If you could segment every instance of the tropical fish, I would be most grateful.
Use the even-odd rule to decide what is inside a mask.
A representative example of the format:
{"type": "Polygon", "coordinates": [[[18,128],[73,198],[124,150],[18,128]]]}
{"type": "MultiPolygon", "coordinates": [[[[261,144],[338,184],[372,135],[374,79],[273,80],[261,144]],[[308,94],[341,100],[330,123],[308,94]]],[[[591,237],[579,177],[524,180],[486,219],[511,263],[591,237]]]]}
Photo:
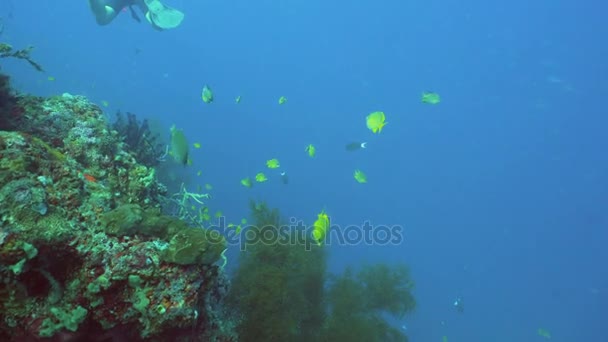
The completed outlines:
{"type": "Polygon", "coordinates": [[[258,173],[257,173],[255,177],[256,182],[266,182],[268,180],[264,173],[260,173],[262,172],[258,173]]]}
{"type": "Polygon", "coordinates": [[[109,106],[109,102],[104,100],[102,102],[101,100],[101,104],[105,107],[108,107],[109,106]]]}
{"type": "Polygon", "coordinates": [[[213,189],[213,186],[210,184],[205,184],[205,189],[208,190],[208,191],[213,189]]]}
{"type": "Polygon", "coordinates": [[[287,98],[285,96],[281,96],[278,101],[279,105],[282,105],[287,102],[287,98]]]}
{"type": "Polygon", "coordinates": [[[347,151],[355,151],[366,148],[367,142],[354,142],[347,144],[345,147],[347,151]]]}
{"type": "Polygon", "coordinates": [[[202,171],[198,170],[200,171],[197,171],[197,176],[201,176],[202,175],[202,171]]]}
{"type": "Polygon", "coordinates": [[[235,99],[235,101],[237,104],[241,102],[241,96],[237,96],[235,99]]]}
{"type": "Polygon", "coordinates": [[[201,148],[201,144],[197,142],[195,142],[194,144],[193,142],[193,147],[199,149],[197,148],[201,148]]]}
{"type": "Polygon", "coordinates": [[[312,236],[319,246],[321,243],[325,238],[329,229],[330,225],[330,221],[328,216],[323,209],[318,215],[317,220],[313,224],[312,236]]]}
{"type": "Polygon", "coordinates": [[[358,170],[355,170],[354,175],[355,180],[359,183],[367,183],[367,178],[365,174],[360,170],[356,169],[358,170]]]}
{"type": "Polygon", "coordinates": [[[241,224],[244,225],[248,224],[247,223],[247,219],[243,218],[241,220],[241,224]]]}
{"type": "Polygon", "coordinates": [[[266,162],[267,167],[271,169],[275,169],[280,167],[280,165],[279,161],[275,158],[276,159],[271,159],[266,162]]]}
{"type": "Polygon", "coordinates": [[[370,114],[366,117],[366,122],[368,129],[369,129],[374,133],[380,133],[383,127],[387,124],[386,119],[384,112],[378,111],[377,111],[370,114]]]}
{"type": "Polygon", "coordinates": [[[223,215],[221,211],[217,211],[215,214],[215,217],[218,218],[222,217],[223,215]]]}
{"type": "Polygon", "coordinates": [[[248,188],[251,188],[253,184],[250,178],[248,177],[243,179],[242,178],[241,183],[242,185],[248,188]]]}
{"type": "Polygon", "coordinates": [[[213,92],[209,86],[205,85],[203,88],[202,93],[202,99],[205,103],[209,103],[213,102],[214,98],[213,92]]]}
{"type": "Polygon", "coordinates": [[[189,145],[183,131],[178,129],[177,129],[174,124],[171,128],[171,140],[170,144],[171,148],[171,153],[174,159],[179,163],[186,166],[189,162],[188,153],[189,155],[189,145]]]}
{"type": "Polygon", "coordinates": [[[440,95],[436,93],[432,92],[423,92],[421,100],[424,103],[433,104],[437,104],[441,101],[440,99],[440,95]]]}
{"type": "Polygon", "coordinates": [[[56,80],[55,77],[51,76],[48,76],[47,79],[49,81],[55,81],[56,80]]]}
{"type": "Polygon", "coordinates": [[[94,182],[93,183],[97,182],[97,179],[93,176],[89,174],[85,173],[84,172],[83,177],[84,179],[90,182],[94,182]]]}
{"type": "Polygon", "coordinates": [[[305,152],[307,152],[309,156],[309,157],[313,158],[314,157],[316,153],[316,149],[314,145],[310,144],[307,147],[306,145],[305,152]]]}

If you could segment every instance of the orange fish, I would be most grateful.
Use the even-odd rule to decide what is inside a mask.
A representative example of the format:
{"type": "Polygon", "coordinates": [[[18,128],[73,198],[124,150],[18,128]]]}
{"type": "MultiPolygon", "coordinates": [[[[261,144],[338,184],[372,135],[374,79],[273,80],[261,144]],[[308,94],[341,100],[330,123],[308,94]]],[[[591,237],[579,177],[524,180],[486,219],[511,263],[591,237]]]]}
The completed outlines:
{"type": "Polygon", "coordinates": [[[83,174],[84,179],[91,182],[97,182],[97,179],[93,176],[89,174],[84,173],[86,174],[83,174]]]}

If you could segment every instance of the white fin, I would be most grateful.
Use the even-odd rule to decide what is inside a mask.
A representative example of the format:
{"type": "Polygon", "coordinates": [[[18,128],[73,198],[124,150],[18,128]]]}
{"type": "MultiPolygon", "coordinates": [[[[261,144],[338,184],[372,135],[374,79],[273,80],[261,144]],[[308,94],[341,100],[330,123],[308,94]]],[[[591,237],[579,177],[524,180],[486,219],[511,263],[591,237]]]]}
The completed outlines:
{"type": "Polygon", "coordinates": [[[364,142],[360,144],[360,147],[364,149],[366,148],[367,142],[364,142]]]}

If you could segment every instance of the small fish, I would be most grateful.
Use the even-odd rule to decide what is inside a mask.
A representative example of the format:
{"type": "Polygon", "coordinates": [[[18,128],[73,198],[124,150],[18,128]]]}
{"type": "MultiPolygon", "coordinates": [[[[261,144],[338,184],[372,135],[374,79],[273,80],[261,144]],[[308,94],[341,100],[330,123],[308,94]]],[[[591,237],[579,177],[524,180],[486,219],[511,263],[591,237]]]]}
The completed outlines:
{"type": "Polygon", "coordinates": [[[281,96],[278,101],[279,105],[282,105],[287,102],[287,98],[285,96],[281,96]]]}
{"type": "Polygon", "coordinates": [[[241,224],[244,225],[248,224],[247,223],[247,219],[243,218],[241,220],[241,224]]]}
{"type": "Polygon", "coordinates": [[[312,236],[315,241],[319,246],[325,238],[330,226],[330,221],[328,216],[323,209],[318,215],[317,220],[313,224],[312,236]]]}
{"type": "Polygon", "coordinates": [[[101,100],[101,104],[105,107],[108,107],[109,106],[109,102],[104,100],[102,102],[101,100]]]}
{"type": "Polygon", "coordinates": [[[197,176],[201,176],[202,175],[202,171],[198,170],[200,171],[197,171],[197,176]]]}
{"type": "Polygon", "coordinates": [[[246,178],[245,178],[240,181],[242,185],[248,188],[251,188],[253,185],[252,180],[248,177],[246,178]]]}
{"type": "Polygon", "coordinates": [[[241,102],[241,96],[237,96],[235,99],[235,101],[237,104],[241,102]]]}
{"type": "Polygon", "coordinates": [[[268,180],[264,173],[260,173],[262,172],[258,173],[257,173],[255,177],[256,182],[266,182],[268,180]]]}
{"type": "Polygon", "coordinates": [[[355,151],[366,148],[367,142],[353,142],[346,145],[345,148],[348,151],[355,151]]]}
{"type": "Polygon", "coordinates": [[[434,104],[432,105],[437,104],[441,101],[440,96],[439,94],[432,92],[423,92],[421,99],[421,100],[423,103],[434,104]]]}
{"type": "Polygon", "coordinates": [[[213,188],[214,187],[210,184],[205,184],[205,189],[208,191],[212,190],[213,188]]]}
{"type": "Polygon", "coordinates": [[[314,145],[310,144],[307,147],[306,145],[305,152],[307,152],[309,156],[309,157],[313,158],[314,157],[316,153],[316,149],[314,145]]]}
{"type": "Polygon", "coordinates": [[[51,76],[48,76],[47,79],[49,81],[55,81],[56,80],[55,77],[51,76]]]}
{"type": "Polygon", "coordinates": [[[97,181],[97,179],[93,176],[89,174],[85,173],[84,172],[83,176],[85,180],[91,182],[96,183],[97,181]]]}
{"type": "Polygon", "coordinates": [[[280,167],[280,165],[279,161],[275,158],[276,159],[271,159],[266,162],[267,167],[271,169],[275,169],[280,167]]]}
{"type": "Polygon", "coordinates": [[[197,149],[201,148],[201,144],[197,142],[195,142],[194,144],[193,142],[193,147],[197,149]]]}
{"type": "Polygon", "coordinates": [[[546,339],[551,339],[551,333],[547,330],[542,328],[538,328],[537,330],[537,334],[540,336],[545,338],[546,339]]]}
{"type": "Polygon", "coordinates": [[[374,133],[379,133],[381,132],[383,127],[387,124],[386,119],[384,112],[378,111],[377,111],[370,114],[366,117],[366,122],[368,129],[369,129],[374,133]]]}
{"type": "Polygon", "coordinates": [[[214,96],[212,91],[210,87],[206,85],[203,87],[202,94],[202,100],[206,103],[212,103],[214,99],[214,96]]]}
{"type": "Polygon", "coordinates": [[[171,140],[170,144],[171,148],[171,153],[174,159],[179,163],[183,165],[191,165],[191,161],[188,157],[189,153],[189,145],[183,131],[178,129],[173,125],[170,130],[171,134],[171,140]]]}
{"type": "Polygon", "coordinates": [[[219,218],[223,216],[222,212],[221,211],[217,211],[215,214],[215,218],[219,218]]]}
{"type": "Polygon", "coordinates": [[[367,183],[367,178],[365,174],[360,170],[356,169],[358,170],[355,170],[354,175],[355,180],[359,183],[367,183]]]}

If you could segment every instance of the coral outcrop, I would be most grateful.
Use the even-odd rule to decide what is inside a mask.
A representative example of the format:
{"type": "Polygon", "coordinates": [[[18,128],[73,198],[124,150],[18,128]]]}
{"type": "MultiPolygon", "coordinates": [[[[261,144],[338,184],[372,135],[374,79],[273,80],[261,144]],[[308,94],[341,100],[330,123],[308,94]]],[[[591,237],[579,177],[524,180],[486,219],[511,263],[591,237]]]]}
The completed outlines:
{"type": "MultiPolygon", "coordinates": [[[[132,150],[134,141],[140,146],[145,137],[123,136],[109,125],[101,109],[83,97],[68,94],[47,98],[11,94],[3,77],[0,89],[0,341],[139,341],[230,341],[234,338],[219,303],[227,289],[227,281],[220,267],[216,265],[226,247],[224,237],[200,227],[192,227],[177,218],[161,214],[163,200],[167,188],[156,179],[154,166],[140,162],[132,150]]],[[[151,150],[139,149],[139,154],[152,158],[151,150]]]]}

